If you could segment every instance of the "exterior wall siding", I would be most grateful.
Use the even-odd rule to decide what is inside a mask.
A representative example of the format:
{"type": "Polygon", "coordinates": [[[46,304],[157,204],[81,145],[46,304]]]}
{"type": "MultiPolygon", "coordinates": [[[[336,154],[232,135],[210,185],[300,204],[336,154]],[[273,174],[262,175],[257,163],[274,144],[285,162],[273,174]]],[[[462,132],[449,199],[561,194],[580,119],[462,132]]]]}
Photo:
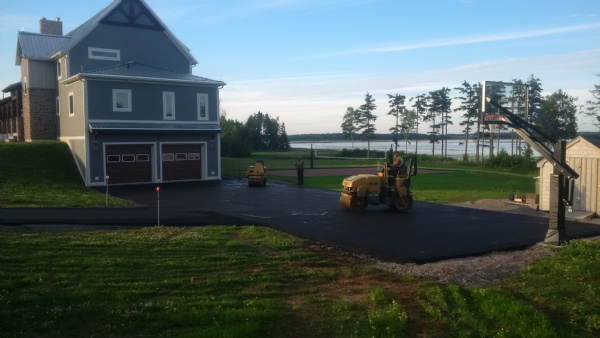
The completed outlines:
{"type": "Polygon", "coordinates": [[[93,70],[125,63],[131,61],[151,65],[176,72],[190,74],[191,63],[172,42],[163,31],[112,25],[101,24],[76,46],[70,51],[68,60],[69,64],[69,76],[88,70],[93,70]],[[88,47],[120,50],[120,61],[97,60],[88,58],[88,47]]]}
{"type": "MultiPolygon", "coordinates": [[[[573,204],[572,208],[576,211],[587,211],[599,213],[600,177],[600,170],[598,167],[600,164],[600,149],[591,144],[583,139],[577,139],[568,145],[566,162],[581,176],[574,182],[573,204]]],[[[553,166],[545,160],[538,163],[540,170],[540,210],[549,211],[549,206],[550,190],[549,177],[553,172],[553,166]]]]}
{"type": "Polygon", "coordinates": [[[130,82],[124,82],[89,80],[88,85],[89,120],[125,120],[129,121],[136,120],[163,120],[163,92],[175,92],[175,121],[198,121],[197,114],[197,94],[208,94],[209,100],[209,120],[204,122],[218,123],[218,88],[214,87],[188,86],[165,84],[154,84],[130,82]],[[124,89],[131,90],[132,102],[132,112],[113,112],[112,89],[124,89]]]}
{"type": "Polygon", "coordinates": [[[80,137],[85,135],[85,131],[87,127],[85,124],[85,84],[82,80],[68,85],[61,83],[60,85],[59,98],[59,108],[60,112],[59,121],[60,134],[62,138],[69,137],[80,137]],[[73,93],[74,101],[74,116],[69,116],[69,93],[73,93]]]}
{"type": "Polygon", "coordinates": [[[86,158],[86,144],[84,139],[63,139],[61,140],[68,144],[74,158],[76,164],[85,183],[87,161],[86,158]]]}
{"type": "Polygon", "coordinates": [[[57,84],[56,65],[54,61],[45,61],[29,60],[28,65],[28,88],[51,89],[56,91],[57,84]]]}

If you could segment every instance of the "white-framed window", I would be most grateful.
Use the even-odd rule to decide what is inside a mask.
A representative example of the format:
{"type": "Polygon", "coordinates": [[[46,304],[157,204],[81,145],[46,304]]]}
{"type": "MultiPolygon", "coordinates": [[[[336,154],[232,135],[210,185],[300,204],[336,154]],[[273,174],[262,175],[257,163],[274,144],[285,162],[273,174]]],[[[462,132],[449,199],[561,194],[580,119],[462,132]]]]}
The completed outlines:
{"type": "Polygon", "coordinates": [[[22,88],[22,92],[25,94],[26,94],[27,88],[27,78],[25,75],[23,78],[22,88]]]}
{"type": "Polygon", "coordinates": [[[200,120],[208,120],[208,95],[206,94],[199,94],[201,93],[197,94],[197,119],[200,120]]]}
{"type": "Polygon", "coordinates": [[[56,116],[60,116],[60,97],[57,96],[56,99],[55,103],[56,105],[55,110],[56,108],[56,116]]]}
{"type": "Polygon", "coordinates": [[[166,153],[162,155],[163,159],[163,161],[174,161],[174,154],[172,153],[166,153]]]}
{"type": "Polygon", "coordinates": [[[137,154],[136,157],[137,162],[148,162],[149,160],[149,154],[137,154]]]}
{"type": "Polygon", "coordinates": [[[124,162],[135,162],[136,160],[136,156],[133,154],[123,154],[121,157],[121,161],[124,162]]]}
{"type": "Polygon", "coordinates": [[[132,94],[131,90],[123,89],[112,89],[113,99],[113,112],[132,112],[132,94]]]}
{"type": "Polygon", "coordinates": [[[200,154],[198,153],[188,153],[188,160],[192,161],[193,160],[200,160],[200,154]]]}
{"type": "Polygon", "coordinates": [[[104,60],[115,61],[119,61],[121,60],[120,55],[120,50],[112,49],[99,48],[93,47],[88,47],[88,58],[91,59],[104,60]]]}
{"type": "Polygon", "coordinates": [[[74,94],[75,93],[71,92],[69,93],[68,94],[68,102],[69,116],[71,117],[75,115],[74,98],[74,94]]]}
{"type": "Polygon", "coordinates": [[[107,162],[110,163],[116,163],[120,162],[121,158],[120,155],[107,155],[107,162]]]}
{"type": "Polygon", "coordinates": [[[163,118],[166,120],[174,120],[175,118],[175,93],[173,92],[163,92],[163,118]]]}
{"type": "Polygon", "coordinates": [[[176,153],[175,160],[178,161],[183,161],[187,160],[187,153],[176,153]]]}
{"type": "Polygon", "coordinates": [[[61,64],[62,66],[61,60],[58,60],[57,65],[57,75],[58,79],[61,79],[62,77],[62,71],[61,64]]]}

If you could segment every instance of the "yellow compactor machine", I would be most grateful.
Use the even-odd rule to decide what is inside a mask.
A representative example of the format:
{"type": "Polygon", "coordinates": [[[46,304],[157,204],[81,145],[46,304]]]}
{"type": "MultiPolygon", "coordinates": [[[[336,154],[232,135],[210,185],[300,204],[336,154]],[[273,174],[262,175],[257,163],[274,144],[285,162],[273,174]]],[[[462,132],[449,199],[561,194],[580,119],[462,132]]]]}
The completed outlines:
{"type": "Polygon", "coordinates": [[[248,185],[252,187],[253,186],[264,187],[267,182],[266,167],[263,160],[257,160],[254,166],[248,166],[246,172],[246,176],[248,181],[248,185]]]}
{"type": "Polygon", "coordinates": [[[411,177],[417,174],[416,160],[408,159],[405,158],[401,167],[395,170],[388,167],[388,163],[378,164],[377,174],[361,174],[348,177],[343,181],[343,189],[341,193],[340,200],[341,205],[352,212],[359,213],[363,212],[369,204],[376,205],[383,204],[401,212],[408,212],[412,208],[413,200],[411,189],[411,177]]]}

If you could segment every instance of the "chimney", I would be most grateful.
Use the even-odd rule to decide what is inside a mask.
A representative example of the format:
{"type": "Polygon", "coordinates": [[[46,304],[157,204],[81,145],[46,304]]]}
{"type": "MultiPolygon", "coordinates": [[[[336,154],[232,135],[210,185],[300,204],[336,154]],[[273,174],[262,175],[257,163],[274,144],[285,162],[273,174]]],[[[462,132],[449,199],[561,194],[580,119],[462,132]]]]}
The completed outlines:
{"type": "Polygon", "coordinates": [[[49,20],[45,18],[40,19],[40,33],[42,34],[57,35],[63,35],[62,26],[62,22],[58,16],[55,21],[49,20]]]}

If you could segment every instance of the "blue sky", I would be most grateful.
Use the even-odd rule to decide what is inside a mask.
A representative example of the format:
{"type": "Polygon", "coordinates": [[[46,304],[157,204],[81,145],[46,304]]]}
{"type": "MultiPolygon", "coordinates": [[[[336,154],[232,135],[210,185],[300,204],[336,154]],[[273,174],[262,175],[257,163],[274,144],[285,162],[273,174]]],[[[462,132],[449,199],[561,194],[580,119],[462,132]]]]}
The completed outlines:
{"type": "MultiPolygon", "coordinates": [[[[595,74],[600,73],[600,0],[413,0],[150,0],[145,1],[181,41],[186,44],[198,61],[193,74],[227,82],[221,93],[221,106],[229,118],[245,121],[248,116],[259,111],[278,117],[285,123],[288,134],[338,132],[347,107],[361,106],[368,91],[376,100],[377,132],[386,132],[392,126],[386,94],[402,94],[408,98],[444,87],[456,88],[463,82],[526,80],[530,74],[541,79],[545,96],[560,89],[578,98],[580,106],[592,97],[589,92],[600,80],[595,74]]],[[[62,0],[50,1],[28,0],[0,0],[0,89],[19,80],[19,68],[14,65],[18,30],[39,32],[39,18],[62,18],[65,33],[72,30],[109,4],[111,0],[62,0]]],[[[597,131],[580,115],[578,128],[583,131],[597,131]]],[[[455,126],[449,132],[460,132],[458,112],[453,118],[455,126]]],[[[454,89],[450,95],[459,96],[454,89]]]]}

